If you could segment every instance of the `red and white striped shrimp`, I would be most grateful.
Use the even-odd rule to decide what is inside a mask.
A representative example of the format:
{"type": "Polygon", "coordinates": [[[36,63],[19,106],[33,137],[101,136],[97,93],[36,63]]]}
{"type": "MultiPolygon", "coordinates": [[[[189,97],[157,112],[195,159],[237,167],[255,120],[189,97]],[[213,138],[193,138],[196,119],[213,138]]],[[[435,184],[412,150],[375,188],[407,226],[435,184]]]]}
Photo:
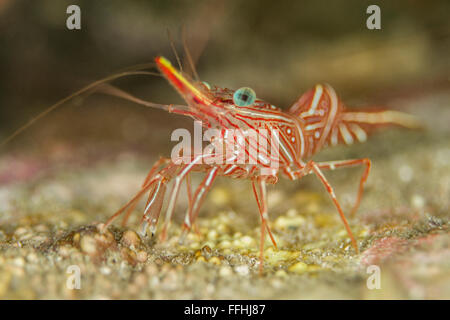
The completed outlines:
{"type": "MultiPolygon", "coordinates": [[[[251,180],[261,219],[260,258],[260,271],[263,266],[263,248],[266,229],[275,247],[276,243],[269,226],[268,219],[266,184],[278,182],[278,174],[295,181],[310,173],[317,176],[330,196],[342,220],[352,242],[354,248],[358,253],[358,246],[339,202],[332,187],[328,182],[323,172],[325,170],[364,165],[365,169],[360,180],[358,193],[352,213],[357,210],[362,196],[364,184],[367,180],[371,164],[368,158],[323,162],[308,160],[325,146],[332,146],[343,143],[349,145],[355,142],[364,142],[374,128],[384,125],[398,125],[414,129],[420,125],[413,116],[396,111],[382,110],[367,112],[347,111],[332,87],[327,84],[318,84],[299,98],[287,112],[257,98],[251,88],[244,88],[234,91],[191,80],[189,76],[174,68],[168,60],[163,57],[157,57],[155,61],[160,72],[176,89],[186,101],[187,106],[163,105],[167,111],[190,116],[201,121],[204,127],[221,129],[223,139],[228,130],[276,130],[279,134],[278,140],[279,146],[277,170],[267,171],[268,165],[264,158],[270,156],[267,149],[261,148],[260,141],[247,141],[242,147],[248,156],[252,153],[252,148],[263,149],[263,157],[259,156],[254,163],[239,164],[227,162],[220,165],[208,163],[207,159],[210,155],[200,154],[192,156],[189,163],[176,164],[169,158],[161,158],[150,171],[139,193],[108,220],[105,227],[126,210],[125,221],[141,197],[149,193],[141,225],[141,233],[146,234],[148,228],[153,235],[156,228],[168,182],[174,180],[170,196],[161,238],[165,239],[168,227],[183,180],[187,180],[187,190],[189,205],[184,222],[184,232],[189,231],[193,225],[205,196],[211,188],[215,179],[219,176],[251,180]],[[193,194],[190,189],[189,174],[194,171],[205,172],[205,177],[193,194]]],[[[117,90],[115,95],[143,104],[149,103],[117,90]]],[[[268,137],[262,137],[270,144],[268,137]]]]}
{"type": "Polygon", "coordinates": [[[292,180],[297,180],[309,174],[315,174],[323,185],[334,203],[347,231],[356,252],[358,252],[358,246],[339,202],[323,171],[355,166],[364,165],[365,169],[361,177],[356,201],[353,207],[352,214],[356,212],[361,200],[364,186],[369,174],[371,163],[368,158],[322,162],[309,160],[324,147],[366,141],[367,137],[375,128],[386,125],[397,125],[409,128],[417,128],[421,126],[413,116],[400,112],[388,110],[366,111],[347,111],[332,87],[327,84],[318,84],[299,98],[287,112],[257,98],[253,90],[249,88],[234,90],[212,86],[204,82],[195,81],[182,71],[174,68],[168,60],[163,57],[158,57],[154,60],[160,72],[174,87],[184,99],[187,105],[163,105],[142,100],[105,83],[123,76],[148,74],[153,75],[155,73],[143,71],[123,72],[95,82],[53,105],[16,131],[4,141],[0,145],[3,146],[38,120],[73,97],[99,87],[103,92],[123,98],[151,108],[158,108],[170,112],[189,116],[201,122],[204,127],[218,129],[221,135],[209,139],[212,144],[235,145],[250,161],[243,163],[235,161],[235,152],[223,154],[224,160],[220,165],[211,161],[211,154],[195,153],[187,161],[179,163],[169,158],[162,158],[153,165],[138,193],[105,222],[103,231],[119,216],[124,213],[123,224],[127,222],[129,216],[142,197],[149,193],[140,228],[140,234],[146,235],[148,229],[153,236],[156,230],[168,183],[173,180],[164,223],[161,233],[161,240],[165,239],[182,183],[186,181],[189,204],[184,221],[184,235],[193,227],[203,201],[218,176],[251,180],[261,220],[260,257],[260,272],[263,267],[263,249],[266,230],[276,248],[276,243],[269,226],[266,185],[277,183],[279,175],[292,180]],[[195,171],[205,173],[204,178],[195,191],[191,190],[190,173],[195,171]],[[243,134],[244,140],[226,138],[232,129],[243,134]],[[245,133],[252,130],[258,132],[260,137],[249,137],[245,133]],[[264,132],[277,132],[276,142],[264,132]],[[276,143],[278,149],[275,154],[271,151],[276,143]]]}

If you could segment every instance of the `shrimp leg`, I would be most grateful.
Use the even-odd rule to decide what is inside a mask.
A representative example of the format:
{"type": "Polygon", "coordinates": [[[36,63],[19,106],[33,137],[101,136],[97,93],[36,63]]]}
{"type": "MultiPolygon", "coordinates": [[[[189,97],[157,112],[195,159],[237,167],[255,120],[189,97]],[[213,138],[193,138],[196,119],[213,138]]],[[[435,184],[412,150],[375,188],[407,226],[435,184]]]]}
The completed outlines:
{"type": "Polygon", "coordinates": [[[351,238],[352,244],[356,252],[359,253],[358,245],[350,228],[347,220],[344,214],[340,204],[337,199],[333,189],[323,174],[319,167],[314,161],[309,161],[304,170],[309,173],[311,169],[316,175],[322,183],[329,194],[337,209],[346,229],[349,236],[351,238]]]}
{"type": "Polygon", "coordinates": [[[193,225],[198,215],[200,208],[203,203],[205,197],[211,188],[212,184],[217,176],[219,168],[217,167],[213,167],[208,170],[207,174],[196,190],[185,216],[183,227],[184,227],[183,232],[180,238],[180,242],[182,242],[186,235],[193,225]]]}
{"type": "Polygon", "coordinates": [[[156,183],[158,187],[162,184],[166,184],[179,169],[179,165],[173,163],[169,163],[164,167],[152,178],[145,184],[143,186],[139,192],[121,208],[108,219],[104,225],[103,230],[105,230],[116,218],[126,210],[131,208],[136,205],[136,204],[141,198],[145,193],[151,190],[151,194],[154,193],[156,183]]]}
{"type": "MultiPolygon", "coordinates": [[[[163,164],[167,165],[171,160],[170,158],[160,158],[152,167],[148,174],[147,175],[141,187],[144,188],[148,183],[151,178],[155,175],[155,171],[163,164]]],[[[138,202],[138,198],[134,203],[132,203],[125,214],[122,223],[123,228],[127,223],[129,217],[136,206],[138,202]]],[[[146,206],[147,207],[150,200],[150,195],[146,206]]]]}
{"type": "Polygon", "coordinates": [[[258,206],[260,212],[261,220],[261,227],[260,250],[260,264],[259,269],[261,274],[263,270],[263,256],[265,233],[266,228],[272,241],[276,249],[277,246],[268,224],[267,202],[266,183],[265,178],[260,176],[256,178],[252,179],[252,185],[255,196],[258,206]]]}
{"type": "Polygon", "coordinates": [[[167,236],[167,232],[174,210],[180,187],[183,180],[195,167],[197,165],[201,164],[202,160],[206,157],[210,157],[210,155],[198,155],[188,164],[182,166],[180,172],[176,175],[173,187],[172,188],[168,206],[166,213],[164,225],[161,234],[161,240],[164,241],[167,236]]]}
{"type": "Polygon", "coordinates": [[[366,165],[365,169],[361,177],[357,197],[355,203],[353,207],[350,216],[354,216],[360,204],[360,203],[364,189],[364,185],[367,180],[371,167],[371,163],[370,159],[366,158],[361,158],[363,159],[343,160],[339,161],[321,162],[316,163],[320,169],[330,169],[332,170],[336,168],[345,167],[350,167],[360,165],[366,165]]]}

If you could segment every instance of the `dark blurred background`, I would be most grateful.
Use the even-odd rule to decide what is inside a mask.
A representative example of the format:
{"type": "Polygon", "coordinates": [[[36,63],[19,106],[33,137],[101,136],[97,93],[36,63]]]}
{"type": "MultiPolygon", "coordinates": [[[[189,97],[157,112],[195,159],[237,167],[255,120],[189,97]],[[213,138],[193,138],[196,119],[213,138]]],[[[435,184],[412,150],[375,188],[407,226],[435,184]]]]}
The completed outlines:
{"type": "MultiPolygon", "coordinates": [[[[217,85],[232,88],[247,86],[254,88],[259,97],[286,109],[300,94],[318,82],[329,82],[348,105],[388,104],[396,98],[413,99],[419,95],[449,88],[449,65],[450,42],[449,1],[197,1],[130,1],[0,0],[0,140],[4,139],[17,128],[52,104],[91,82],[133,65],[152,61],[155,55],[163,54],[175,63],[167,31],[171,32],[177,52],[183,53],[182,30],[184,26],[187,43],[193,54],[201,79],[217,85]],[[381,30],[366,29],[367,7],[375,3],[381,7],[381,30]],[[81,30],[66,29],[67,8],[72,3],[81,7],[81,30]]],[[[137,150],[155,155],[170,152],[169,135],[177,127],[192,127],[191,120],[140,107],[116,98],[97,94],[89,97],[75,99],[40,121],[9,144],[8,148],[24,148],[45,154],[77,149],[82,153],[118,150],[137,150]]],[[[164,103],[178,103],[183,102],[167,83],[160,77],[135,76],[118,80],[114,84],[147,100],[164,103]]]]}

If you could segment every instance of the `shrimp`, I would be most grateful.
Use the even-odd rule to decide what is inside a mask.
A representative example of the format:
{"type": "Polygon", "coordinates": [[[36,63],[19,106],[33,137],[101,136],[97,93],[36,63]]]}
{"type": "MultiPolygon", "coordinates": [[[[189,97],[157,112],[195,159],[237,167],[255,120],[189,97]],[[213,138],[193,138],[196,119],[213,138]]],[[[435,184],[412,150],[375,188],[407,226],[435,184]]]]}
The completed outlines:
{"type": "Polygon", "coordinates": [[[334,204],[347,232],[356,253],[359,253],[358,245],[342,208],[323,171],[364,165],[364,171],[360,179],[357,196],[351,214],[355,214],[359,206],[372,163],[368,158],[318,162],[310,159],[323,148],[343,144],[350,145],[356,142],[365,142],[370,134],[379,126],[395,125],[413,129],[422,127],[414,116],[393,110],[353,111],[347,109],[331,86],[327,84],[318,84],[304,94],[286,111],[258,98],[251,88],[245,87],[235,90],[213,86],[192,78],[181,70],[177,70],[165,57],[157,56],[154,61],[159,72],[185,100],[186,105],[158,104],[143,100],[105,83],[120,77],[139,74],[155,75],[151,72],[141,71],[124,72],[95,82],[52,106],[15,132],[0,145],[5,145],[37,120],[75,96],[97,89],[102,92],[131,101],[146,107],[163,109],[168,112],[188,116],[201,123],[204,128],[217,130],[218,134],[209,139],[211,144],[235,151],[220,154],[219,161],[213,161],[213,154],[201,152],[179,154],[177,159],[163,157],[154,164],[136,195],[108,219],[102,227],[106,231],[116,218],[123,214],[123,225],[143,196],[148,195],[139,230],[142,236],[155,233],[167,190],[171,182],[165,219],[160,235],[162,242],[166,237],[183,181],[187,182],[188,205],[183,224],[182,239],[194,226],[201,206],[217,177],[222,176],[237,179],[250,180],[258,208],[261,222],[259,269],[262,274],[264,241],[266,231],[276,249],[277,245],[269,225],[266,185],[277,183],[279,176],[296,181],[312,173],[319,179],[334,204]],[[203,179],[195,191],[191,191],[190,176],[192,172],[204,173],[203,179]],[[245,155],[246,161],[237,161],[236,148],[245,155]],[[257,131],[257,136],[248,136],[249,131],[257,131]],[[241,139],[230,134],[236,132],[241,133],[241,139]],[[268,132],[274,132],[276,137],[269,136],[268,132]]]}
{"type": "MultiPolygon", "coordinates": [[[[223,163],[211,163],[210,154],[198,154],[190,157],[186,163],[175,164],[171,158],[161,158],[151,169],[138,193],[106,222],[105,229],[121,214],[126,210],[125,221],[141,197],[148,193],[148,198],[143,215],[140,230],[141,235],[145,236],[148,231],[155,233],[168,183],[174,179],[173,185],[169,193],[169,201],[160,238],[165,240],[182,182],[189,178],[189,174],[195,171],[204,173],[204,178],[192,195],[188,182],[188,192],[189,203],[183,226],[183,237],[194,224],[201,206],[215,179],[220,176],[250,180],[259,211],[261,222],[260,255],[260,271],[263,267],[263,253],[266,230],[275,248],[278,247],[269,226],[266,185],[277,183],[279,175],[291,180],[297,180],[312,173],[320,180],[335,206],[350,238],[355,251],[359,252],[357,243],[341,206],[332,187],[322,171],[363,165],[365,169],[360,180],[357,198],[352,210],[353,215],[358,209],[372,162],[367,158],[322,162],[316,162],[309,159],[324,147],[342,144],[350,145],[356,142],[365,142],[368,136],[375,128],[385,125],[396,125],[408,128],[420,128],[420,123],[411,115],[391,110],[363,111],[348,111],[331,86],[327,84],[319,84],[304,94],[286,111],[258,98],[252,89],[246,87],[234,90],[212,86],[207,83],[193,80],[185,73],[175,68],[166,58],[159,56],[154,60],[160,72],[185,100],[186,106],[167,105],[168,112],[189,116],[209,129],[214,128],[220,131],[220,135],[213,138],[209,142],[233,148],[235,143],[250,159],[253,151],[258,150],[258,155],[253,162],[241,163],[234,162],[235,154],[223,156],[223,163]],[[278,136],[275,141],[278,150],[275,169],[272,162],[268,163],[268,159],[274,157],[267,146],[273,147],[274,140],[262,135],[256,139],[246,138],[239,143],[236,139],[227,139],[227,135],[233,130],[244,132],[252,130],[259,132],[270,130],[278,132],[278,136]]],[[[116,89],[112,94],[140,103],[147,103],[116,89]]]]}

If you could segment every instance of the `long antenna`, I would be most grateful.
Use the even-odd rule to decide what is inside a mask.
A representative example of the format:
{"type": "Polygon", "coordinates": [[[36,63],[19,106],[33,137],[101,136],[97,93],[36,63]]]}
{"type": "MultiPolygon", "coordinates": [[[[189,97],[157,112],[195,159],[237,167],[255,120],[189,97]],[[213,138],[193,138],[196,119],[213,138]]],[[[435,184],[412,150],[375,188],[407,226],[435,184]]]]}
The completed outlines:
{"type": "Polygon", "coordinates": [[[159,75],[158,73],[146,71],[130,71],[128,72],[123,72],[109,76],[100,80],[98,80],[79,90],[72,94],[67,97],[60,100],[27,122],[27,123],[16,130],[2,142],[0,144],[0,148],[2,148],[12,140],[35,123],[36,122],[68,101],[79,95],[89,91],[99,85],[116,79],[121,77],[133,75],[159,75]]]}
{"type": "Polygon", "coordinates": [[[187,59],[194,76],[197,81],[199,81],[199,77],[197,72],[191,55],[187,45],[186,34],[186,30],[184,24],[182,27],[182,37],[183,45],[185,53],[187,59]]]}
{"type": "Polygon", "coordinates": [[[167,29],[167,33],[172,50],[175,56],[179,67],[181,72],[183,71],[183,69],[181,61],[175,47],[174,42],[169,29],[167,29]]]}

